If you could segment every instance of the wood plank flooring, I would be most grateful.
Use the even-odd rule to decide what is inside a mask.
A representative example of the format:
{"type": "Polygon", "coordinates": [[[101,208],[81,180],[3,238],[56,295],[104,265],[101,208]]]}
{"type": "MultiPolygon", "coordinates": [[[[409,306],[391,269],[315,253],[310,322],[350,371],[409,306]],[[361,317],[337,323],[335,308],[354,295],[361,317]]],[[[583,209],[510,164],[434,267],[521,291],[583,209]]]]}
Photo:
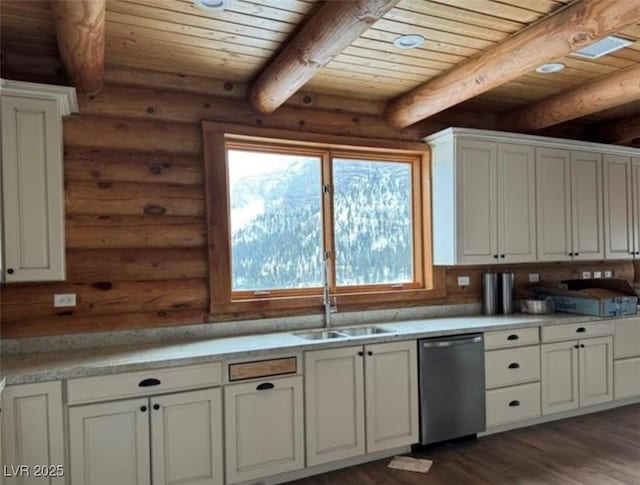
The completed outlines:
{"type": "Polygon", "coordinates": [[[478,439],[433,447],[411,455],[434,460],[431,470],[426,474],[387,469],[389,458],[292,482],[298,485],[365,485],[376,484],[467,485],[471,484],[514,485],[526,484],[591,485],[640,485],[640,403],[598,413],[511,431],[478,439]]]}

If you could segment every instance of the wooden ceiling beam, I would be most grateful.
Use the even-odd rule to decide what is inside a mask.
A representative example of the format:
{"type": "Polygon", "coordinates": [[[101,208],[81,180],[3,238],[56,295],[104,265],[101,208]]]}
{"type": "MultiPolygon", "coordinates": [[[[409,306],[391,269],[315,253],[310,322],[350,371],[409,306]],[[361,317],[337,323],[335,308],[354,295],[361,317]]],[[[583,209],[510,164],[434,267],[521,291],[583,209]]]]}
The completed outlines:
{"type": "Polygon", "coordinates": [[[355,1],[339,1],[325,2],[315,14],[309,19],[278,56],[270,62],[250,87],[249,98],[253,107],[263,114],[272,113],[303,86],[324,66],[332,60],[389,10],[397,4],[399,0],[359,0],[355,1]]]}
{"type": "Polygon", "coordinates": [[[581,117],[640,99],[640,64],[630,68],[565,91],[527,106],[517,109],[505,116],[501,122],[501,127],[514,131],[533,131],[581,117]]]}
{"type": "Polygon", "coordinates": [[[593,138],[605,143],[636,146],[640,147],[640,115],[636,115],[622,120],[611,122],[610,120],[596,124],[592,131],[593,138]]]}
{"type": "Polygon", "coordinates": [[[105,41],[105,12],[106,0],[52,0],[51,3],[54,19],[59,51],[64,65],[71,81],[79,93],[94,95],[102,89],[104,77],[105,41]]]}
{"type": "Polygon", "coordinates": [[[443,110],[531,72],[540,65],[568,54],[598,39],[640,22],[640,0],[583,0],[576,2],[464,62],[434,79],[389,102],[386,111],[386,118],[393,127],[402,128],[429,117],[443,110]]]}

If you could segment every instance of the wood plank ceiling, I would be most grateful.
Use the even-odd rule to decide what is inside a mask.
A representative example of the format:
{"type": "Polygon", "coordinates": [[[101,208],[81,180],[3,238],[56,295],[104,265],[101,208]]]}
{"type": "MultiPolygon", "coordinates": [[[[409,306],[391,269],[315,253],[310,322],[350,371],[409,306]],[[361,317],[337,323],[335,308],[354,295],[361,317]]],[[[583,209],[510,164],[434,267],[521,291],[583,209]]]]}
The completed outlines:
{"type": "MultiPolygon", "coordinates": [[[[402,0],[316,75],[304,88],[309,91],[381,101],[391,99],[449,70],[460,63],[565,6],[571,0],[402,0]],[[397,49],[392,41],[403,34],[420,34],[427,40],[421,47],[414,49],[397,49]]],[[[232,0],[228,10],[215,12],[200,10],[189,0],[108,0],[106,16],[106,64],[202,76],[245,83],[255,78],[297,29],[318,9],[321,2],[314,0],[232,0]]],[[[631,46],[594,61],[569,55],[556,60],[567,66],[562,72],[551,74],[530,73],[459,105],[470,111],[501,113],[539,100],[640,63],[640,42],[631,46]]],[[[56,48],[56,40],[50,5],[47,0],[1,0],[2,45],[17,45],[48,51],[56,48]]],[[[597,120],[636,115],[640,110],[639,101],[591,115],[586,119],[597,120]]],[[[640,41],[640,24],[618,32],[622,36],[634,41],[640,41]]]]}

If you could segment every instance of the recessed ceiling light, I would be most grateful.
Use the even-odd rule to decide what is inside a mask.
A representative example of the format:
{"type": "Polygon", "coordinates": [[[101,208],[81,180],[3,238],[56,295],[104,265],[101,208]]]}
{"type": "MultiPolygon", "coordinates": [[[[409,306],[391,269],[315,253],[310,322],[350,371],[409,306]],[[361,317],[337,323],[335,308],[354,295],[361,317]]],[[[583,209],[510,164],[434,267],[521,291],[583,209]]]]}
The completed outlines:
{"type": "Polygon", "coordinates": [[[194,0],[195,6],[204,10],[217,11],[223,10],[229,6],[230,0],[194,0]]]}
{"type": "Polygon", "coordinates": [[[608,36],[584,47],[572,53],[572,55],[592,59],[596,59],[603,56],[628,46],[634,43],[633,41],[615,36],[608,36]]]}
{"type": "Polygon", "coordinates": [[[395,39],[393,43],[395,47],[403,49],[409,49],[418,47],[424,43],[425,39],[421,35],[414,34],[408,35],[401,36],[395,39]]]}
{"type": "Polygon", "coordinates": [[[544,64],[536,68],[536,72],[545,74],[550,73],[554,73],[562,70],[566,67],[564,64],[560,63],[547,63],[549,64],[544,64]]]}

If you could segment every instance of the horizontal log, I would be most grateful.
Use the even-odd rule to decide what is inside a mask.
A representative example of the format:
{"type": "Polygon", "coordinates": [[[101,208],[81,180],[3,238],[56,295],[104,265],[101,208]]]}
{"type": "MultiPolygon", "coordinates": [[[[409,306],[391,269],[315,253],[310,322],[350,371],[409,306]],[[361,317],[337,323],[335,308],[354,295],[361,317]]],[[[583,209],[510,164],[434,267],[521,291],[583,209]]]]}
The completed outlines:
{"type": "MultiPolygon", "coordinates": [[[[80,111],[84,114],[133,119],[158,120],[187,123],[193,123],[207,120],[338,135],[370,137],[388,139],[421,140],[427,132],[445,128],[444,124],[431,122],[401,131],[395,130],[388,125],[381,116],[363,114],[357,115],[317,109],[285,106],[270,115],[256,115],[245,100],[139,88],[107,85],[99,95],[93,98],[81,98],[80,103],[80,111]]],[[[145,131],[150,133],[152,128],[148,127],[145,131]]]]}
{"type": "Polygon", "coordinates": [[[123,226],[136,227],[148,225],[196,225],[204,223],[202,216],[179,216],[157,215],[120,215],[102,214],[98,215],[92,214],[72,214],[66,213],[66,226],[123,226]]]}
{"type": "Polygon", "coordinates": [[[200,224],[189,224],[177,225],[171,224],[163,225],[159,224],[135,227],[127,226],[79,226],[69,225],[66,229],[66,247],[79,249],[122,248],[198,248],[206,246],[206,230],[204,221],[200,224]]]}
{"type": "Polygon", "coordinates": [[[207,278],[207,256],[204,248],[147,248],[143,249],[67,249],[67,282],[72,283],[110,281],[163,280],[189,278],[207,278]]]}
{"type": "Polygon", "coordinates": [[[198,155],[202,153],[201,130],[198,124],[192,124],[139,119],[124,119],[117,113],[121,110],[126,110],[126,105],[114,106],[114,114],[117,118],[102,117],[79,115],[69,117],[64,120],[64,147],[100,148],[111,149],[115,147],[124,150],[153,151],[162,151],[181,154],[198,155]]]}
{"type": "Polygon", "coordinates": [[[134,182],[180,184],[202,184],[202,163],[200,158],[194,156],[110,150],[90,150],[71,147],[65,150],[64,159],[65,180],[70,180],[104,182],[134,182]]]}
{"type": "Polygon", "coordinates": [[[181,279],[177,280],[120,282],[105,281],[93,283],[64,283],[33,285],[9,285],[3,290],[4,296],[1,306],[3,322],[58,316],[62,317],[73,315],[100,315],[183,309],[200,309],[206,307],[208,299],[208,286],[205,279],[181,279]],[[53,295],[59,293],[76,293],[77,306],[71,307],[57,308],[53,306],[53,295]]]}
{"type": "Polygon", "coordinates": [[[204,216],[204,195],[202,186],[136,183],[122,182],[90,182],[66,181],[65,188],[66,211],[70,214],[142,215],[204,216]]]}
{"type": "Polygon", "coordinates": [[[620,120],[614,121],[608,120],[604,122],[598,123],[591,129],[594,139],[598,140],[605,143],[629,145],[640,147],[640,116],[634,116],[620,120]]]}

